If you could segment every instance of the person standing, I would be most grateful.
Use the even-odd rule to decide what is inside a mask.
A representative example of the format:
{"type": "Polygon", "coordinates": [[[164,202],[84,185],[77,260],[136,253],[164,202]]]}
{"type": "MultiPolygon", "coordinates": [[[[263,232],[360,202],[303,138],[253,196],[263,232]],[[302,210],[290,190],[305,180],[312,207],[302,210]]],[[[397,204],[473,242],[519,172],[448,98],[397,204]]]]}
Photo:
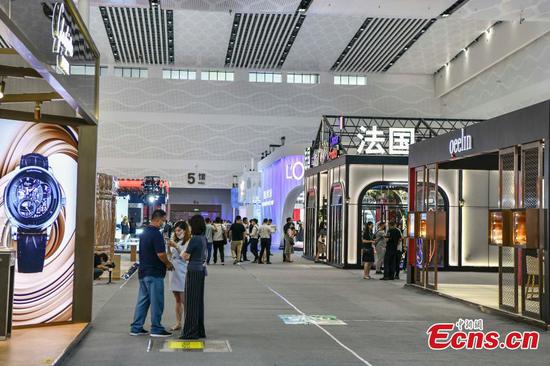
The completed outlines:
{"type": "Polygon", "coordinates": [[[214,248],[213,263],[216,264],[217,262],[217,256],[219,251],[221,265],[224,265],[224,247],[227,241],[226,238],[225,229],[222,222],[221,218],[217,217],[214,222],[213,227],[213,250],[214,248]]]}
{"type": "Polygon", "coordinates": [[[213,226],[211,222],[210,218],[206,218],[205,221],[205,228],[206,226],[205,232],[205,236],[207,243],[207,260],[206,262],[208,266],[210,263],[212,253],[213,245],[213,226]]]}
{"type": "Polygon", "coordinates": [[[174,266],[174,271],[170,272],[170,286],[175,298],[175,302],[176,324],[169,331],[176,331],[181,329],[182,321],[182,316],[184,311],[185,295],[185,282],[187,271],[187,264],[179,254],[186,249],[190,239],[191,239],[191,231],[189,225],[183,221],[179,221],[174,226],[172,239],[168,241],[168,243],[170,258],[174,266]]]}
{"type": "Polygon", "coordinates": [[[168,259],[164,239],[160,230],[166,219],[166,212],[162,210],[155,210],[152,215],[150,224],[144,230],[140,236],[139,249],[139,260],[140,264],[138,274],[140,287],[133,322],[131,325],[130,335],[135,336],[150,334],[143,327],[150,306],[151,308],[151,337],[168,337],[172,335],[161,325],[161,321],[164,308],[164,280],[167,270],[174,270],[172,263],[168,259]]]}
{"type": "Polygon", "coordinates": [[[370,221],[368,221],[362,236],[362,242],[363,246],[362,255],[362,260],[364,267],[364,274],[363,279],[371,279],[370,275],[370,271],[372,266],[374,262],[374,250],[373,246],[374,242],[374,236],[372,231],[373,229],[373,223],[370,221]]]}
{"type": "Polygon", "coordinates": [[[249,260],[247,259],[247,255],[249,240],[249,236],[250,224],[248,218],[244,217],[246,218],[243,218],[243,224],[245,228],[245,235],[243,238],[243,243],[241,252],[241,256],[240,260],[244,262],[249,260]]]}
{"type": "Polygon", "coordinates": [[[235,265],[240,262],[241,256],[242,245],[246,234],[246,230],[243,224],[240,216],[236,216],[235,221],[231,226],[229,230],[229,236],[231,240],[231,251],[234,262],[233,264],[235,265]]]}
{"type": "Polygon", "coordinates": [[[259,256],[258,253],[259,231],[260,229],[258,225],[258,220],[254,218],[254,219],[251,220],[250,231],[250,240],[249,238],[250,244],[250,249],[253,255],[254,255],[254,259],[253,263],[258,263],[259,256]]]}
{"type": "Polygon", "coordinates": [[[378,230],[376,232],[374,236],[374,242],[376,253],[376,274],[382,274],[382,266],[384,263],[385,254],[386,250],[386,233],[385,231],[386,227],[385,222],[380,222],[378,226],[378,230]]]}
{"type": "Polygon", "coordinates": [[[121,235],[122,233],[121,241],[123,241],[123,242],[127,240],[130,233],[130,227],[129,223],[128,218],[127,216],[124,216],[121,222],[121,235]]]}
{"type": "Polygon", "coordinates": [[[131,217],[129,221],[129,232],[130,238],[131,238],[135,237],[136,233],[137,227],[136,223],[133,217],[131,217]]]}
{"type": "Polygon", "coordinates": [[[272,239],[273,235],[276,231],[277,229],[275,224],[274,226],[272,219],[268,219],[268,223],[270,227],[271,231],[271,234],[269,240],[269,256],[266,260],[266,262],[270,262],[270,256],[272,255],[271,253],[272,239]]]}
{"type": "Polygon", "coordinates": [[[294,252],[295,238],[296,234],[296,230],[294,226],[292,224],[288,230],[286,234],[287,239],[285,240],[285,244],[284,251],[286,258],[286,262],[290,263],[294,261],[292,259],[292,255],[294,252]]]}
{"type": "Polygon", "coordinates": [[[387,234],[387,243],[385,255],[384,260],[384,275],[380,280],[395,280],[395,268],[397,252],[397,247],[402,237],[401,231],[396,227],[396,224],[393,220],[390,224],[390,227],[387,234]]]}
{"type": "Polygon", "coordinates": [[[399,241],[397,245],[396,255],[395,274],[395,279],[400,279],[399,274],[402,260],[404,243],[404,233],[401,227],[396,228],[398,229],[401,234],[400,240],[399,241]]]}
{"type": "Polygon", "coordinates": [[[316,249],[317,249],[315,258],[315,262],[318,263],[320,262],[320,258],[322,257],[326,258],[326,249],[327,251],[326,241],[327,229],[326,224],[323,220],[320,225],[319,227],[317,244],[316,249]]]}
{"type": "Polygon", "coordinates": [[[266,255],[265,264],[271,264],[270,259],[270,240],[272,233],[271,227],[269,223],[268,219],[264,219],[259,231],[260,240],[261,244],[261,249],[260,254],[258,259],[258,263],[261,264],[263,263],[264,254],[266,255]]]}
{"type": "Polygon", "coordinates": [[[186,249],[181,254],[182,258],[188,262],[188,269],[185,288],[185,307],[186,311],[185,316],[185,320],[180,339],[193,339],[206,338],[204,322],[204,297],[206,268],[205,264],[207,251],[205,234],[206,226],[204,218],[200,215],[195,215],[189,221],[192,237],[186,249]]]}
{"type": "Polygon", "coordinates": [[[287,249],[287,243],[291,240],[289,236],[290,230],[290,229],[294,227],[294,224],[291,217],[288,217],[284,226],[283,227],[283,262],[289,261],[288,260],[287,253],[286,247],[287,249]]]}

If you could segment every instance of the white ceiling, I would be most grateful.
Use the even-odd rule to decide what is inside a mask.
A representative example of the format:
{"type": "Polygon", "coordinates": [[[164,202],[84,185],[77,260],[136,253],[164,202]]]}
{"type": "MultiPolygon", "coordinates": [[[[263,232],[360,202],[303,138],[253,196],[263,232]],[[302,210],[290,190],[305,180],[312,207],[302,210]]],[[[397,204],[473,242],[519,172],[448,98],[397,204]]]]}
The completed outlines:
{"type": "MultiPolygon", "coordinates": [[[[292,71],[328,72],[342,52],[348,45],[367,17],[412,18],[427,19],[436,17],[453,4],[456,0],[314,0],[306,13],[305,20],[281,69],[292,71]]],[[[401,56],[387,72],[392,73],[432,74],[458,53],[497,20],[517,20],[521,17],[528,21],[550,21],[550,0],[470,0],[448,18],[440,18],[401,56]]],[[[235,12],[245,12],[294,13],[299,4],[300,0],[162,0],[163,9],[174,9],[175,66],[194,68],[224,68],[235,12]]],[[[91,0],[90,29],[102,55],[102,63],[115,63],[105,32],[98,6],[148,6],[148,0],[91,0]]]]}

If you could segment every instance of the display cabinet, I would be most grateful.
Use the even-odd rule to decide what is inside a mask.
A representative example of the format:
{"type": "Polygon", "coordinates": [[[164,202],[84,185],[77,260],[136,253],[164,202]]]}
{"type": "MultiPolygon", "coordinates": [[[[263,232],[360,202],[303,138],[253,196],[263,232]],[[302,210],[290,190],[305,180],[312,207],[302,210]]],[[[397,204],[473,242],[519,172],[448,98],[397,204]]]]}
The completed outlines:
{"type": "Polygon", "coordinates": [[[499,245],[510,246],[513,244],[512,235],[512,210],[489,210],[488,227],[489,232],[488,233],[489,245],[499,245]]]}
{"type": "Polygon", "coordinates": [[[419,213],[415,212],[409,212],[407,218],[407,236],[410,238],[417,238],[419,234],[419,223],[418,216],[419,218],[419,213]]]}
{"type": "Polygon", "coordinates": [[[447,236],[447,227],[446,212],[441,210],[435,211],[427,211],[427,229],[426,238],[430,240],[446,240],[447,236]]]}
{"type": "Polygon", "coordinates": [[[544,210],[536,208],[528,208],[524,209],[518,209],[512,210],[512,236],[513,244],[519,246],[524,246],[531,249],[538,249],[541,247],[540,236],[540,230],[541,216],[544,215],[544,210]]]}
{"type": "Polygon", "coordinates": [[[422,239],[427,239],[427,212],[419,212],[417,218],[418,224],[418,233],[417,237],[421,238],[422,239]]]}

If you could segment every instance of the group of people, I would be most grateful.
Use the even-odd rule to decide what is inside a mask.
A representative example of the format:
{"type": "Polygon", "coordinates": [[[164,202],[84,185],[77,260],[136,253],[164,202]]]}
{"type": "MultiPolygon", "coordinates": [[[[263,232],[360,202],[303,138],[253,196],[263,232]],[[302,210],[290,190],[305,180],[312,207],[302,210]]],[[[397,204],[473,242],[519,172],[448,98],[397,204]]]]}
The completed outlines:
{"type": "Polygon", "coordinates": [[[399,279],[400,266],[403,250],[403,244],[404,238],[402,232],[397,226],[395,221],[389,222],[389,229],[386,231],[386,222],[379,223],[376,231],[374,233],[374,223],[369,221],[366,226],[362,236],[362,242],[363,246],[362,253],[362,260],[364,268],[363,279],[371,279],[370,273],[373,266],[376,268],[376,274],[384,274],[379,280],[392,280],[399,279]],[[382,265],[384,270],[382,273],[382,265]]]}
{"type": "Polygon", "coordinates": [[[188,222],[182,221],[176,222],[170,235],[165,238],[161,232],[166,220],[166,213],[162,210],[154,210],[149,224],[140,236],[139,251],[139,292],[133,320],[131,326],[130,335],[137,336],[149,334],[153,337],[170,337],[172,332],[181,331],[180,339],[197,339],[206,337],[204,322],[204,292],[206,271],[207,247],[207,224],[201,215],[196,215],[190,218],[188,222]],[[170,287],[176,301],[175,310],[177,323],[168,330],[161,323],[164,307],[164,279],[168,271],[170,275],[170,287]],[[143,329],[149,307],[151,311],[151,331],[143,329]]]}

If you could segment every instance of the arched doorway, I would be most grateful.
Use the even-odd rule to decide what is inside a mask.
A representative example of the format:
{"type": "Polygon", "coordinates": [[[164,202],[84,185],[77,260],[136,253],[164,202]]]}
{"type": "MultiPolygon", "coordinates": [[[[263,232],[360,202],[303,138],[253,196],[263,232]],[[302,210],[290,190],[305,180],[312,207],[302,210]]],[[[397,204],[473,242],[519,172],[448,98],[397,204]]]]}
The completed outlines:
{"type": "MultiPolygon", "coordinates": [[[[395,221],[406,236],[407,230],[406,226],[408,210],[408,182],[392,182],[380,181],[368,185],[364,188],[359,197],[359,212],[360,224],[358,228],[358,237],[361,237],[368,221],[373,222],[376,228],[378,223],[382,221],[386,222],[395,221]]],[[[446,193],[439,187],[438,201],[437,207],[448,212],[449,207],[449,202],[446,193]]],[[[438,254],[439,258],[440,267],[448,267],[448,241],[444,242],[444,250],[438,254]]],[[[359,245],[357,258],[360,258],[361,248],[359,245]]]]}
{"type": "MultiPolygon", "coordinates": [[[[282,227],[286,221],[286,218],[291,217],[295,222],[303,220],[305,207],[304,200],[304,185],[300,185],[295,187],[287,194],[282,211],[280,221],[282,227]],[[294,212],[298,212],[299,209],[299,214],[297,218],[294,212]]],[[[295,250],[303,250],[303,239],[300,241],[297,237],[295,248],[295,250]]],[[[281,245],[283,241],[283,233],[280,236],[280,249],[282,249],[281,245]]],[[[303,232],[300,236],[303,238],[303,232]]],[[[303,223],[301,228],[303,231],[303,223]]]]}

